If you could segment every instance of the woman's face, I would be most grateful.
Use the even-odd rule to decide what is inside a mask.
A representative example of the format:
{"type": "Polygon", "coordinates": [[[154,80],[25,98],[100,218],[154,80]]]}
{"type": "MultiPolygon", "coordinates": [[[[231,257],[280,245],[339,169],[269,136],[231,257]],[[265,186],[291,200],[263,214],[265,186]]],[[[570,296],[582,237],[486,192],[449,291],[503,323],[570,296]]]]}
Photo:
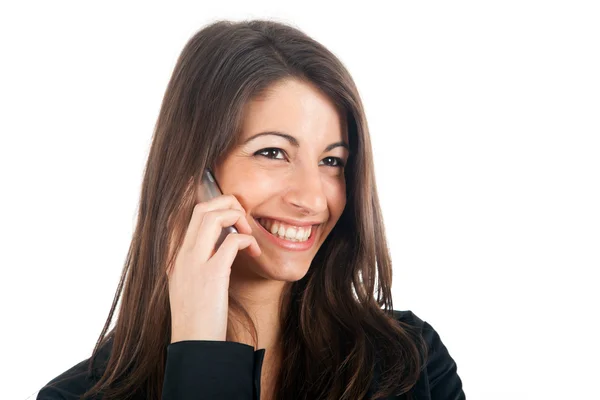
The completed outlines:
{"type": "Polygon", "coordinates": [[[268,279],[284,281],[297,281],[306,274],[317,251],[340,217],[346,203],[346,192],[344,166],[348,158],[348,140],[345,124],[329,99],[311,85],[295,80],[286,80],[275,85],[268,98],[251,102],[247,106],[241,136],[237,145],[213,171],[224,193],[235,195],[246,211],[246,217],[263,254],[254,259],[244,252],[240,252],[232,268],[232,274],[255,275],[268,279]]]}

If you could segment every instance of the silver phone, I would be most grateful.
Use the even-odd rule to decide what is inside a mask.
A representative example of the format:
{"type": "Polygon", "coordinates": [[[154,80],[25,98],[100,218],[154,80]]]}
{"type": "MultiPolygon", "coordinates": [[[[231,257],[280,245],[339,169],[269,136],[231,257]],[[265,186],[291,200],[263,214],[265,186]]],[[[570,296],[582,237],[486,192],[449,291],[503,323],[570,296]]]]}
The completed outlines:
{"type": "MultiPolygon", "coordinates": [[[[205,169],[202,175],[201,183],[199,186],[199,193],[200,201],[207,201],[215,197],[222,195],[222,192],[213,174],[209,169],[205,169]]],[[[223,229],[219,238],[216,244],[215,248],[219,247],[227,235],[231,233],[238,233],[237,229],[233,226],[223,228],[223,229]]]]}

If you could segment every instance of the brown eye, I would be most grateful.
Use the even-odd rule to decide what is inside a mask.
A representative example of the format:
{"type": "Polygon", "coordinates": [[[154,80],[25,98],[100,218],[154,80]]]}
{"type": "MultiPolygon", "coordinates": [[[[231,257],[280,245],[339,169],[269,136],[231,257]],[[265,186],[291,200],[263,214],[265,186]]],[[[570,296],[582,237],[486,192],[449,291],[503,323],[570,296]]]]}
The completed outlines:
{"type": "Polygon", "coordinates": [[[342,159],[338,157],[327,157],[321,162],[325,161],[324,165],[320,163],[319,165],[323,165],[341,168],[345,165],[342,159]]]}
{"type": "Polygon", "coordinates": [[[266,148],[260,150],[253,154],[258,155],[271,159],[284,159],[283,154],[284,154],[283,150],[282,150],[278,148],[266,148]],[[278,153],[282,155],[282,157],[277,157],[278,153]]]}

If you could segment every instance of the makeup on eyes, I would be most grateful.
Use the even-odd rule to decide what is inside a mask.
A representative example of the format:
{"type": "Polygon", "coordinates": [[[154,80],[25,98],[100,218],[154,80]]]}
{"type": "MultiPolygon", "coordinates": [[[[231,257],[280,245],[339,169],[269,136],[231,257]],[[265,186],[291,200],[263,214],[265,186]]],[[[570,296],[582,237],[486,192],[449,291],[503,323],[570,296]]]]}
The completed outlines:
{"type": "MultiPolygon", "coordinates": [[[[289,157],[284,149],[273,147],[267,147],[259,150],[253,153],[254,156],[261,157],[272,160],[279,160],[284,161],[289,159],[289,157]]],[[[345,160],[341,157],[331,155],[323,158],[319,163],[319,165],[326,160],[331,160],[328,162],[321,165],[328,166],[338,168],[344,168],[346,163],[345,160]],[[331,162],[336,165],[330,165],[331,162]]]]}

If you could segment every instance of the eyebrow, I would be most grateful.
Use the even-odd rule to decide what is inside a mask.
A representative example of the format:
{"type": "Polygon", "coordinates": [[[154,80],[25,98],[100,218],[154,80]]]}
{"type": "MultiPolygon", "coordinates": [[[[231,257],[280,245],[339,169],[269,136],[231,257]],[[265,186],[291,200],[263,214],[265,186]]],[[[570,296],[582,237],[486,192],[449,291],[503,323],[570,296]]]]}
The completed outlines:
{"type": "MultiPolygon", "coordinates": [[[[289,141],[294,147],[300,147],[298,140],[294,137],[288,134],[276,131],[266,131],[268,132],[263,132],[256,134],[245,140],[243,144],[245,144],[259,137],[267,135],[272,135],[281,137],[289,141]]],[[[329,145],[325,148],[325,152],[331,151],[333,149],[339,147],[343,147],[350,152],[349,145],[343,141],[339,141],[329,145]]]]}

